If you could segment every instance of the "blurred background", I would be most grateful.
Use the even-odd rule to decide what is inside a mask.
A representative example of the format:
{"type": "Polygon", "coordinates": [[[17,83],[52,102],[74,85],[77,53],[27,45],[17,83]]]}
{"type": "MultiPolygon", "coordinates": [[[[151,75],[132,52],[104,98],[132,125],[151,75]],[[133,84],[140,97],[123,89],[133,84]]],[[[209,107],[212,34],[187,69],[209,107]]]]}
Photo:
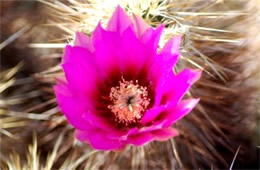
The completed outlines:
{"type": "Polygon", "coordinates": [[[132,1],[128,0],[111,2],[104,0],[98,2],[91,0],[38,0],[0,0],[1,15],[0,24],[0,52],[1,56],[0,77],[0,128],[1,140],[0,157],[2,169],[52,169],[217,169],[259,169],[259,146],[260,88],[260,0],[164,0],[132,1]],[[148,145],[137,148],[132,146],[121,152],[106,152],[93,150],[90,146],[81,143],[75,139],[73,129],[67,122],[64,116],[59,112],[52,87],[55,83],[55,77],[63,75],[59,65],[65,44],[73,40],[73,33],[78,30],[90,35],[99,20],[105,25],[118,3],[130,14],[134,12],[145,19],[147,23],[155,27],[162,23],[166,24],[166,29],[163,35],[162,44],[174,35],[183,34],[184,38],[181,60],[178,64],[178,71],[186,67],[198,68],[204,70],[202,78],[190,91],[191,95],[201,98],[201,102],[192,113],[175,125],[181,135],[166,142],[153,142],[148,145]]]}

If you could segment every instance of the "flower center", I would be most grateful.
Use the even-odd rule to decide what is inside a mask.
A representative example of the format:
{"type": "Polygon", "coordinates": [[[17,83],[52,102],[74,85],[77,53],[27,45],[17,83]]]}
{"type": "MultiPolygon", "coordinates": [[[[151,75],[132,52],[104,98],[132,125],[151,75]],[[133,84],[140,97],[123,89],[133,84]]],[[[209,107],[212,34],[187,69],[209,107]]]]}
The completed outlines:
{"type": "Polygon", "coordinates": [[[138,85],[138,81],[135,82],[131,81],[127,81],[122,78],[122,81],[119,82],[119,86],[113,87],[111,89],[109,97],[113,104],[109,105],[108,108],[112,111],[116,118],[116,119],[119,123],[123,123],[127,125],[131,123],[135,123],[139,120],[140,120],[143,114],[150,102],[149,98],[148,100],[148,95],[147,88],[138,85]]]}

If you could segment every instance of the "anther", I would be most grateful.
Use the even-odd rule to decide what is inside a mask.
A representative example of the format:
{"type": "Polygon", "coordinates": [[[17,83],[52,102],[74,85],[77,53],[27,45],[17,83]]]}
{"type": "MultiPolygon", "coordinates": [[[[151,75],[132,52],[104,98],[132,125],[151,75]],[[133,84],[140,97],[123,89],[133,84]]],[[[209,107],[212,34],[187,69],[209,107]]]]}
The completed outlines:
{"type": "Polygon", "coordinates": [[[112,102],[113,103],[107,107],[114,113],[117,122],[126,124],[135,123],[139,120],[140,120],[143,114],[148,106],[150,102],[148,95],[147,88],[142,86],[138,85],[138,81],[132,82],[134,81],[127,81],[122,78],[122,81],[119,82],[119,86],[113,87],[111,89],[109,97],[112,102]]]}

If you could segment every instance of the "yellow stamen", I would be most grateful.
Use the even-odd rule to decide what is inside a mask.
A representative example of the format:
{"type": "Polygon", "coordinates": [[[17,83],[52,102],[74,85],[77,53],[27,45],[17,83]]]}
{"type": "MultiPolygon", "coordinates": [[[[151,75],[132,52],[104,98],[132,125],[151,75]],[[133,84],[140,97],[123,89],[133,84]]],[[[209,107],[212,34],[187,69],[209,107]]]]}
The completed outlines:
{"type": "Polygon", "coordinates": [[[113,112],[115,116],[117,121],[120,123],[125,123],[126,125],[130,123],[134,123],[141,119],[141,118],[143,114],[150,102],[149,98],[148,100],[148,95],[147,88],[138,85],[138,81],[135,82],[131,81],[127,81],[122,78],[122,81],[119,82],[119,86],[113,87],[111,89],[109,97],[113,104],[109,105],[108,108],[113,112]]]}

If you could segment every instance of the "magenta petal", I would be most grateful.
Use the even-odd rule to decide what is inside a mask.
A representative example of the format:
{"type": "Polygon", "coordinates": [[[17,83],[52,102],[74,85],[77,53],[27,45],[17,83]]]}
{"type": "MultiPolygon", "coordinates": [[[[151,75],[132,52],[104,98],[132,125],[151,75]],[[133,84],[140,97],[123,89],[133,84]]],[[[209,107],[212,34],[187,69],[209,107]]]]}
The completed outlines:
{"type": "Polygon", "coordinates": [[[165,94],[164,94],[169,101],[174,102],[177,104],[184,95],[188,90],[194,82],[195,82],[200,78],[201,74],[201,70],[184,69],[184,70],[175,77],[173,81],[167,81],[167,82],[164,87],[168,91],[165,91],[165,94]]]}
{"type": "Polygon", "coordinates": [[[84,120],[82,119],[82,115],[87,109],[89,107],[87,103],[83,103],[79,100],[76,99],[69,91],[67,86],[62,84],[59,84],[54,87],[57,100],[57,101],[62,112],[66,117],[69,122],[76,128],[82,130],[88,130],[93,127],[92,126],[84,120]]]}
{"type": "Polygon", "coordinates": [[[90,111],[88,111],[84,113],[82,117],[84,120],[93,126],[104,130],[107,131],[114,131],[115,129],[109,122],[100,116],[99,116],[95,114],[90,111]]]}
{"type": "Polygon", "coordinates": [[[63,62],[61,63],[79,63],[85,65],[83,66],[94,68],[95,64],[95,59],[93,55],[88,49],[81,47],[77,46],[73,47],[69,45],[68,44],[65,48],[65,51],[63,57],[63,62]]]}
{"type": "Polygon", "coordinates": [[[121,130],[116,131],[112,131],[107,134],[107,137],[111,139],[126,140],[128,136],[129,136],[139,133],[139,129],[137,128],[133,128],[127,131],[119,131],[121,130]]]}
{"type": "Polygon", "coordinates": [[[100,130],[96,130],[89,134],[89,141],[92,147],[96,149],[103,150],[119,150],[123,148],[124,147],[124,143],[118,140],[115,140],[107,138],[106,133],[106,132],[100,130]]]}
{"type": "Polygon", "coordinates": [[[142,132],[144,133],[135,134],[137,135],[132,135],[128,137],[127,142],[135,145],[139,146],[143,145],[147,143],[155,138],[156,137],[149,132],[142,132]]]}
{"type": "Polygon", "coordinates": [[[113,75],[113,72],[120,72],[119,69],[119,65],[117,53],[119,45],[121,41],[120,36],[115,32],[111,32],[104,30],[100,24],[99,24],[95,30],[92,37],[93,43],[95,47],[95,49],[94,53],[97,66],[99,69],[101,73],[104,78],[109,78],[112,73],[113,75]]]}
{"type": "Polygon", "coordinates": [[[97,81],[97,76],[95,72],[90,68],[83,67],[81,64],[71,63],[66,63],[61,67],[63,67],[67,81],[68,81],[68,85],[71,90],[72,91],[83,98],[95,99],[95,97],[97,93],[97,85],[96,87],[97,81]]]}
{"type": "Polygon", "coordinates": [[[159,42],[161,34],[162,34],[164,27],[164,25],[162,25],[155,29],[153,28],[146,29],[146,31],[143,35],[141,39],[141,40],[145,45],[148,50],[146,51],[148,52],[150,53],[148,54],[154,56],[152,55],[156,54],[158,47],[159,42]]]}
{"type": "Polygon", "coordinates": [[[123,131],[117,130],[119,131],[112,131],[107,134],[107,137],[110,139],[122,140],[126,140],[128,135],[127,136],[127,131],[123,131]]]}
{"type": "Polygon", "coordinates": [[[164,106],[166,107],[163,112],[159,112],[159,114],[155,116],[153,116],[154,118],[153,122],[151,125],[143,127],[134,132],[133,134],[137,134],[145,132],[149,132],[159,130],[163,128],[164,127],[168,127],[172,125],[175,122],[183,117],[191,111],[196,105],[199,101],[199,99],[188,99],[181,101],[176,107],[176,104],[174,103],[166,103],[168,104],[164,106]]]}
{"type": "Polygon", "coordinates": [[[166,106],[156,106],[158,107],[154,107],[148,110],[144,115],[141,121],[142,124],[144,125],[148,123],[153,121],[162,111],[166,109],[166,106]]]}
{"type": "Polygon", "coordinates": [[[177,129],[176,131],[174,128],[168,127],[170,128],[165,128],[157,130],[151,132],[153,136],[154,135],[155,136],[155,140],[160,141],[165,141],[173,137],[178,135],[177,129]]]}
{"type": "Polygon", "coordinates": [[[180,49],[182,38],[182,36],[176,36],[174,37],[167,42],[163,49],[162,49],[160,53],[162,54],[167,53],[172,55],[176,55],[176,53],[179,57],[180,53],[180,49]]]}
{"type": "Polygon", "coordinates": [[[95,51],[94,50],[94,49],[91,38],[83,33],[79,32],[76,32],[76,37],[74,43],[75,46],[79,46],[85,48],[91,52],[95,51]]]}
{"type": "Polygon", "coordinates": [[[150,69],[150,74],[149,76],[152,81],[157,87],[159,89],[163,88],[162,87],[166,82],[168,77],[173,74],[173,68],[176,63],[177,59],[178,59],[178,55],[170,55],[170,57],[169,58],[168,54],[159,54],[161,55],[157,55],[155,60],[154,61],[154,62],[150,69]]]}
{"type": "Polygon", "coordinates": [[[138,16],[134,14],[133,15],[134,23],[134,27],[138,38],[142,38],[140,37],[146,32],[149,27],[149,26],[143,19],[138,16]]]}
{"type": "Polygon", "coordinates": [[[159,81],[157,82],[156,87],[155,102],[155,106],[157,106],[161,105],[162,101],[163,95],[169,93],[170,89],[166,89],[165,87],[167,83],[169,84],[171,83],[172,85],[174,81],[175,83],[175,76],[172,70],[167,76],[167,78],[161,77],[158,78],[160,80],[157,80],[156,74],[157,73],[153,74],[153,78],[155,78],[154,81],[159,81]]]}
{"type": "Polygon", "coordinates": [[[171,128],[163,128],[161,129],[150,131],[139,133],[128,137],[127,142],[128,142],[135,145],[140,146],[145,144],[153,140],[163,141],[167,140],[172,137],[178,135],[178,133],[175,129],[171,128]]]}
{"type": "Polygon", "coordinates": [[[118,47],[120,43],[120,40],[121,36],[117,33],[119,32],[108,31],[103,28],[101,24],[102,23],[99,23],[93,33],[92,37],[92,41],[95,47],[95,50],[98,51],[98,49],[96,49],[96,45],[97,46],[101,43],[102,43],[111,51],[117,50],[118,47]]]}
{"type": "Polygon", "coordinates": [[[195,82],[199,79],[201,75],[201,71],[200,70],[184,69],[182,72],[175,76],[172,70],[171,73],[167,74],[169,75],[163,79],[162,77],[160,80],[156,88],[155,105],[159,105],[160,103],[164,103],[165,101],[169,101],[172,103],[173,103],[177,104],[185,94],[194,82],[195,82]],[[164,99],[164,101],[161,100],[164,99]]]}
{"type": "Polygon", "coordinates": [[[65,53],[63,58],[63,62],[64,64],[62,66],[64,70],[68,83],[72,90],[79,91],[79,94],[80,93],[84,94],[84,90],[90,92],[96,89],[96,84],[99,78],[99,77],[96,65],[94,60],[94,56],[86,49],[80,47],[76,47],[66,46],[65,53]]]}
{"type": "Polygon", "coordinates": [[[119,6],[118,6],[114,12],[110,20],[109,21],[107,29],[109,31],[119,32],[121,35],[129,26],[133,27],[133,23],[132,22],[128,16],[123,9],[119,6]]]}
{"type": "MultiPolygon", "coordinates": [[[[151,69],[150,74],[150,78],[154,83],[157,87],[158,91],[162,90],[165,83],[169,76],[172,76],[173,72],[173,68],[175,65],[177,61],[180,54],[179,48],[180,46],[181,40],[181,36],[177,36],[179,37],[173,38],[167,42],[163,49],[155,58],[153,64],[150,69],[151,69]]],[[[158,105],[159,100],[156,100],[156,105],[158,105]]],[[[161,95],[160,93],[159,97],[161,95]]]]}
{"type": "Polygon", "coordinates": [[[89,137],[93,130],[94,132],[95,128],[91,128],[93,129],[89,129],[86,131],[76,130],[76,135],[77,139],[81,141],[87,143],[85,142],[89,143],[89,137]]]}
{"type": "MultiPolygon", "coordinates": [[[[172,58],[168,60],[164,60],[164,56],[163,55],[159,55],[156,63],[151,67],[150,78],[156,87],[155,102],[155,106],[157,106],[161,104],[161,99],[162,101],[163,94],[167,93],[169,90],[168,91],[165,87],[167,83],[169,84],[173,84],[173,83],[175,76],[172,69],[173,69],[173,66],[177,60],[178,55],[172,56],[172,58]]],[[[179,83],[178,84],[179,86],[179,83]]]]}
{"type": "Polygon", "coordinates": [[[158,121],[159,122],[164,126],[162,127],[168,127],[170,126],[177,121],[183,117],[187,114],[196,106],[199,101],[199,99],[185,99],[187,100],[182,100],[178,105],[170,109],[162,115],[158,121]]]}
{"type": "Polygon", "coordinates": [[[138,128],[135,127],[135,128],[130,129],[127,134],[127,136],[130,136],[137,133],[139,131],[138,128]]]}
{"type": "Polygon", "coordinates": [[[138,75],[137,74],[143,66],[146,58],[146,54],[145,53],[143,44],[138,40],[135,34],[131,28],[129,27],[124,33],[122,37],[122,39],[118,52],[118,54],[120,62],[120,70],[124,73],[130,72],[134,75],[138,75]]]}

